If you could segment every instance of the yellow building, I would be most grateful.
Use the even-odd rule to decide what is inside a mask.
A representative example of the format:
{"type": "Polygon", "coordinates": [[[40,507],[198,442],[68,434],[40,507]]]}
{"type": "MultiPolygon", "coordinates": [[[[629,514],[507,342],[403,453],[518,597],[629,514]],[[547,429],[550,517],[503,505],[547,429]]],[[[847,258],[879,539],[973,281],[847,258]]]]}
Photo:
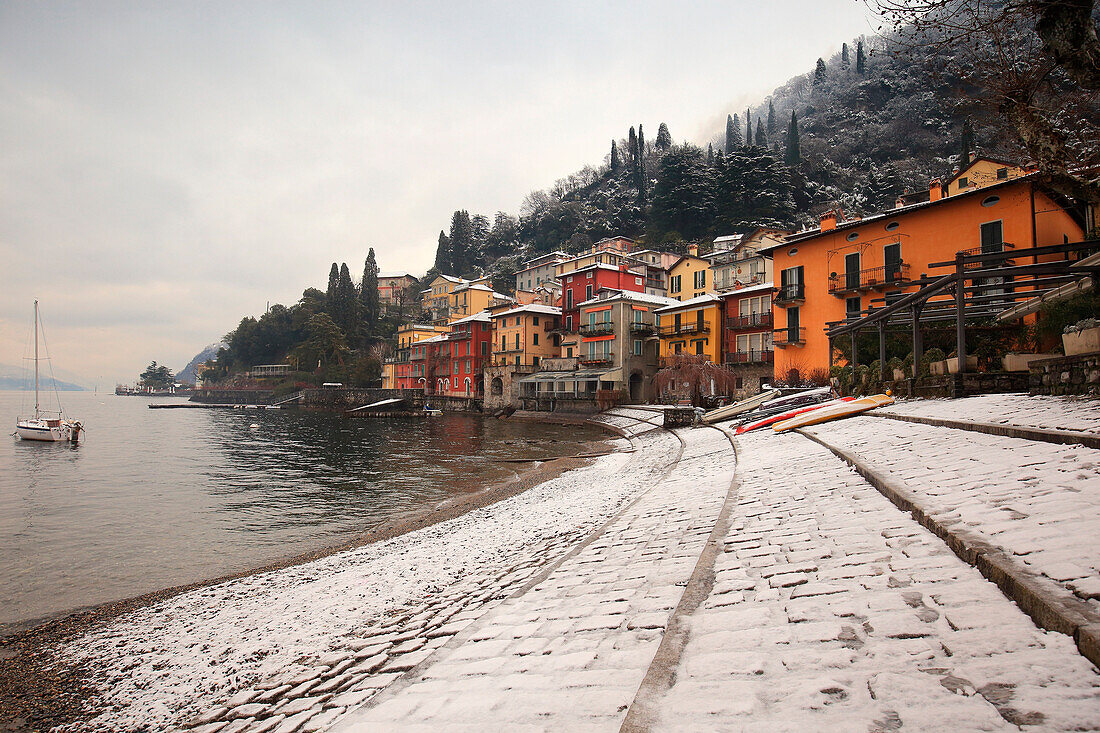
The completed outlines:
{"type": "Polygon", "coordinates": [[[464,282],[455,286],[449,296],[449,322],[472,315],[488,308],[496,303],[513,300],[509,296],[494,292],[486,277],[472,281],[464,282]]]}
{"type": "Polygon", "coordinates": [[[699,354],[716,363],[721,363],[723,329],[722,318],[722,303],[714,293],[706,293],[697,297],[655,310],[660,341],[660,356],[663,360],[681,353],[699,354]]]}
{"type": "Polygon", "coordinates": [[[1027,175],[1029,171],[1023,167],[1006,161],[985,157],[978,157],[955,173],[944,185],[944,195],[951,196],[973,189],[982,188],[987,186],[1027,175]]]}
{"type": "Polygon", "coordinates": [[[559,308],[541,304],[529,304],[494,310],[491,314],[493,332],[492,365],[497,366],[527,366],[538,367],[542,359],[559,357],[560,334],[554,332],[559,325],[561,312],[559,308]]]}
{"type": "Polygon", "coordinates": [[[450,329],[446,326],[415,324],[406,324],[399,327],[397,334],[397,347],[394,353],[384,360],[382,367],[382,386],[386,389],[408,389],[413,387],[411,380],[412,372],[410,347],[415,343],[449,333],[450,329]]]}
{"type": "Polygon", "coordinates": [[[441,274],[433,279],[427,288],[421,291],[422,305],[423,309],[431,315],[433,323],[446,323],[449,314],[451,294],[456,287],[463,284],[469,284],[465,279],[449,275],[441,274]]]}
{"type": "Polygon", "coordinates": [[[689,254],[678,259],[669,269],[667,297],[682,301],[690,300],[715,291],[712,273],[710,271],[710,262],[697,256],[698,247],[692,244],[689,249],[689,254]]]}

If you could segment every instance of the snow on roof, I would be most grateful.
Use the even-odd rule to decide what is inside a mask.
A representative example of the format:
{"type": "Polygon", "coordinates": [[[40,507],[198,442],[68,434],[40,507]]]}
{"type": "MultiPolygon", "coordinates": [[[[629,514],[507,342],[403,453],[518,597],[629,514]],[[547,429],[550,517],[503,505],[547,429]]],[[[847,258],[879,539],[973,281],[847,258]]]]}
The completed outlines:
{"type": "Polygon", "coordinates": [[[705,294],[685,301],[681,301],[663,308],[657,310],[656,313],[671,312],[680,309],[704,305],[710,303],[714,303],[719,301],[719,297],[713,293],[705,293],[705,294]]]}
{"type": "Polygon", "coordinates": [[[678,302],[673,299],[663,296],[641,292],[608,288],[601,288],[599,292],[604,293],[615,293],[602,298],[598,297],[587,300],[577,305],[578,308],[588,305],[592,305],[604,303],[617,300],[627,300],[652,304],[655,305],[666,305],[678,302]]]}
{"type": "Polygon", "coordinates": [[[507,316],[522,313],[528,313],[544,315],[561,315],[561,309],[556,307],[535,303],[519,306],[503,312],[493,314],[494,318],[507,316]]]}
{"type": "Polygon", "coordinates": [[[408,277],[416,280],[416,277],[410,273],[404,272],[387,272],[385,273],[380,273],[376,276],[380,279],[388,279],[408,277]]]}
{"type": "Polygon", "coordinates": [[[459,324],[460,323],[479,322],[483,322],[487,323],[491,321],[488,311],[482,310],[472,315],[461,318],[451,322],[449,325],[459,324]]]}
{"type": "Polygon", "coordinates": [[[436,336],[414,342],[411,345],[419,346],[424,344],[440,342],[446,340],[447,340],[447,334],[443,333],[436,336]]]}
{"type": "Polygon", "coordinates": [[[772,282],[766,282],[766,283],[745,287],[733,290],[724,291],[718,295],[720,297],[737,296],[768,290],[768,291],[773,290],[775,286],[772,282]]]}

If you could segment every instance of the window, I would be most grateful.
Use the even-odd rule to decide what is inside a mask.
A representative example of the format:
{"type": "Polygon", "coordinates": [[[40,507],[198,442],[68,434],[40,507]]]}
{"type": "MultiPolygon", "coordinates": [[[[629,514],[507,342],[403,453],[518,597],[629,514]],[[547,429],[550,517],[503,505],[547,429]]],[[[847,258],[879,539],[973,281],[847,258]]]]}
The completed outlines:
{"type": "Polygon", "coordinates": [[[587,285],[586,286],[586,300],[588,300],[592,298],[593,292],[593,288],[591,284],[587,285]]]}
{"type": "Polygon", "coordinates": [[[901,266],[902,262],[900,248],[900,243],[892,243],[884,246],[884,262],[885,266],[884,279],[888,282],[892,282],[901,279],[902,270],[901,266]]]}
{"type": "Polygon", "coordinates": [[[846,309],[846,318],[851,319],[858,319],[861,311],[861,299],[858,297],[853,297],[845,299],[846,309]]]}
{"type": "Polygon", "coordinates": [[[573,289],[566,290],[566,308],[571,310],[574,306],[574,300],[573,289]]]}
{"type": "Polygon", "coordinates": [[[635,277],[635,284],[639,286],[642,285],[642,278],[640,277],[635,277]]]}
{"type": "Polygon", "coordinates": [[[798,340],[799,325],[800,319],[799,307],[787,308],[787,315],[788,337],[791,342],[798,340]]]}
{"type": "Polygon", "coordinates": [[[520,335],[521,334],[517,333],[514,336],[515,344],[515,348],[518,349],[521,347],[520,339],[520,335]]]}
{"type": "Polygon", "coordinates": [[[488,348],[489,344],[488,341],[482,341],[480,349],[482,355],[484,356],[488,354],[488,348]]]}
{"type": "Polygon", "coordinates": [[[566,357],[569,358],[573,357],[573,348],[571,347],[567,347],[566,352],[566,357]]]}
{"type": "Polygon", "coordinates": [[[695,353],[698,355],[704,355],[704,348],[705,340],[697,340],[695,343],[695,353]]]}
{"type": "Polygon", "coordinates": [[[670,278],[670,292],[675,293],[680,292],[681,288],[681,275],[677,275],[670,278]]]}
{"type": "Polygon", "coordinates": [[[847,290],[855,290],[859,288],[860,284],[860,257],[859,253],[850,253],[845,256],[845,285],[847,290]]]}
{"type": "Polygon", "coordinates": [[[999,196],[992,195],[985,198],[980,204],[984,207],[991,207],[995,205],[1000,201],[999,196]]]}
{"type": "Polygon", "coordinates": [[[456,376],[459,372],[459,362],[455,361],[452,366],[452,373],[456,376]]]}
{"type": "Polygon", "coordinates": [[[565,330],[570,333],[573,329],[573,319],[572,315],[566,315],[566,326],[565,330]]]}
{"type": "Polygon", "coordinates": [[[793,256],[797,254],[799,249],[795,248],[791,248],[787,251],[788,256],[793,256]]]}
{"type": "Polygon", "coordinates": [[[506,336],[502,336],[501,343],[501,351],[505,351],[507,350],[506,341],[506,336]]]}
{"type": "Polygon", "coordinates": [[[995,253],[1003,251],[1003,225],[1001,220],[984,223],[980,225],[980,240],[982,253],[995,253]]]}
{"type": "Polygon", "coordinates": [[[539,317],[537,316],[533,316],[533,325],[535,326],[539,326],[539,317]]]}
{"type": "Polygon", "coordinates": [[[967,187],[969,182],[967,177],[960,177],[958,180],[958,185],[960,189],[967,187]]]}
{"type": "Polygon", "coordinates": [[[998,180],[1006,180],[1008,177],[1008,172],[1007,168],[999,168],[996,172],[996,176],[998,180]]]}
{"type": "Polygon", "coordinates": [[[847,235],[846,240],[849,241],[854,241],[859,238],[859,233],[857,232],[852,232],[847,235]]]}
{"type": "Polygon", "coordinates": [[[532,357],[532,366],[536,366],[535,367],[539,366],[539,355],[538,357],[537,355],[532,357]]]}
{"type": "Polygon", "coordinates": [[[465,362],[465,373],[467,374],[471,374],[472,372],[472,364],[471,360],[467,359],[465,362]]]}
{"type": "Polygon", "coordinates": [[[781,272],[781,283],[779,297],[789,300],[793,300],[803,297],[803,266],[783,269],[781,272]]]}
{"type": "Polygon", "coordinates": [[[694,273],[694,289],[704,289],[706,286],[706,270],[699,270],[694,273]]]}
{"type": "Polygon", "coordinates": [[[537,332],[533,334],[533,345],[537,346],[539,343],[539,335],[537,332]]]}
{"type": "Polygon", "coordinates": [[[643,341],[639,340],[633,340],[633,354],[639,356],[644,355],[644,345],[643,341]]]}

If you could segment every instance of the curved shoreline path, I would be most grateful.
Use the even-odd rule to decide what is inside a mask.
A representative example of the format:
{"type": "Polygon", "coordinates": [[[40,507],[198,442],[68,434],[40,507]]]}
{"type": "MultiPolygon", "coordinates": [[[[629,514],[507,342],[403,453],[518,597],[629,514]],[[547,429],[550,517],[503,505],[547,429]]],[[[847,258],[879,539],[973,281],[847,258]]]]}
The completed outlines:
{"type": "MultiPolygon", "coordinates": [[[[190,593],[117,622],[66,651],[92,665],[101,694],[88,730],[184,727],[203,733],[251,731],[507,730],[1100,730],[1100,675],[1067,634],[1043,629],[908,511],[901,511],[876,486],[904,481],[914,508],[963,524],[1044,578],[1052,593],[1070,595],[1088,612],[1100,562],[1095,555],[1100,451],[867,416],[815,428],[810,435],[754,433],[734,439],[721,426],[665,431],[655,411],[620,408],[598,418],[627,435],[638,450],[604,457],[508,500],[405,536],[305,565],[190,593]],[[867,476],[852,471],[841,455],[857,460],[867,476]]],[[[1099,403],[1018,397],[999,401],[998,420],[1058,430],[1058,415],[1071,415],[1073,432],[1100,430],[1099,403]]],[[[958,400],[946,404],[955,421],[989,420],[989,402],[958,400]]],[[[898,414],[935,411],[935,404],[914,402],[892,408],[898,414]]]]}

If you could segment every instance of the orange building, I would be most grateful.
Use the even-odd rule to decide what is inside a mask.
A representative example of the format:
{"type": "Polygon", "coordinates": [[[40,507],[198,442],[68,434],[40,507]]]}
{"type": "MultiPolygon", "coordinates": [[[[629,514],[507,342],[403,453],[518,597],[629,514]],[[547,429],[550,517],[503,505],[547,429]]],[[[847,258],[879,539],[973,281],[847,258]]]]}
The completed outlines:
{"type": "Polygon", "coordinates": [[[828,368],[831,362],[825,325],[864,313],[877,298],[876,308],[918,288],[907,283],[929,275],[946,274],[946,270],[929,268],[930,263],[952,261],[957,252],[981,253],[1014,250],[1025,256],[1028,248],[1082,240],[1084,222],[1058,197],[1041,188],[1033,176],[1024,176],[962,189],[959,193],[946,197],[938,179],[931,183],[928,200],[860,219],[844,220],[841,212],[825,212],[818,228],[790,235],[785,242],[760,250],[773,256],[773,270],[778,281],[774,301],[775,375],[781,377],[796,369],[803,374],[812,369],[828,368]]]}

